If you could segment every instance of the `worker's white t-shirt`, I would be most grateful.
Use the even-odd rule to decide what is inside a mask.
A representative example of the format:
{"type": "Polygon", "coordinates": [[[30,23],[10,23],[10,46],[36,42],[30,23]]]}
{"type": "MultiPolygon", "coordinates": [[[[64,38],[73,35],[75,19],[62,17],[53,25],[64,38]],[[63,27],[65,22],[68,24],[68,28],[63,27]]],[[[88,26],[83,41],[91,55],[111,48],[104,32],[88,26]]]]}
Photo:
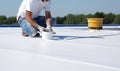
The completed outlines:
{"type": "Polygon", "coordinates": [[[50,8],[51,0],[47,1],[48,2],[43,2],[40,0],[23,0],[22,4],[21,5],[17,14],[17,20],[19,16],[24,17],[25,17],[26,11],[26,10],[32,12],[32,16],[30,17],[34,18],[38,16],[42,10],[43,9],[45,9],[45,11],[50,11],[50,8]]]}

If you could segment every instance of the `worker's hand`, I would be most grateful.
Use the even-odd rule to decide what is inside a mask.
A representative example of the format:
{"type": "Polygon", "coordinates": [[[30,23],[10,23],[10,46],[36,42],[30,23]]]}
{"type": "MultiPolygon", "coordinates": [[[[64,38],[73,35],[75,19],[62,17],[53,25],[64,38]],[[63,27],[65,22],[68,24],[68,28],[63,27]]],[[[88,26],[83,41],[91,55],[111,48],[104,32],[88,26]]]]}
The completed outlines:
{"type": "Polygon", "coordinates": [[[42,32],[46,29],[44,27],[40,26],[39,25],[38,29],[41,33],[42,32]]]}
{"type": "Polygon", "coordinates": [[[48,32],[52,32],[52,34],[56,34],[56,32],[54,32],[52,28],[45,28],[45,31],[48,32]]]}

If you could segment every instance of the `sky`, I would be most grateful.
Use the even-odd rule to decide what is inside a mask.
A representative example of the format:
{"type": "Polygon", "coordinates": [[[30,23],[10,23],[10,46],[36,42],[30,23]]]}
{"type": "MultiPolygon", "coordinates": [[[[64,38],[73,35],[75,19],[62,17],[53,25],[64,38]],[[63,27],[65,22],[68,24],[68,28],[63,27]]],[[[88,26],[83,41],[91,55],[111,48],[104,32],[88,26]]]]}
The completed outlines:
{"type": "MultiPolygon", "coordinates": [[[[60,17],[66,16],[66,15],[71,13],[72,14],[87,14],[91,13],[93,14],[98,11],[101,12],[108,13],[112,12],[110,13],[120,14],[120,0],[52,0],[51,9],[51,13],[53,17],[61,16],[60,17]]],[[[18,9],[22,1],[23,0],[1,0],[0,3],[0,15],[6,15],[7,17],[12,16],[16,16],[16,15],[18,11],[18,9]]],[[[41,14],[44,15],[43,11],[44,12],[43,10],[41,14]]]]}

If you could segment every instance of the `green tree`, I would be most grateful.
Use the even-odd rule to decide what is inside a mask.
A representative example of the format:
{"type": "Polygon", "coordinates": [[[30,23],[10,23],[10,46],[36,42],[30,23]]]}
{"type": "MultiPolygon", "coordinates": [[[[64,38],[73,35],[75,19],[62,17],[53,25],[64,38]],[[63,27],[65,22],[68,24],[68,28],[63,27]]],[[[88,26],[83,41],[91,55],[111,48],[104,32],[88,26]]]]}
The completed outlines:
{"type": "Polygon", "coordinates": [[[72,14],[68,14],[66,17],[66,21],[65,19],[64,24],[74,24],[75,22],[75,16],[72,14]]]}
{"type": "Polygon", "coordinates": [[[115,14],[111,13],[107,14],[105,14],[104,21],[103,23],[108,24],[109,24],[113,23],[115,16],[115,14]]]}
{"type": "Polygon", "coordinates": [[[104,18],[104,13],[102,12],[96,12],[94,15],[94,17],[99,18],[104,18]]]}
{"type": "Polygon", "coordinates": [[[86,17],[87,19],[86,15],[82,14],[81,14],[76,18],[79,18],[79,24],[86,24],[87,22],[87,21],[86,17]]]}
{"type": "Polygon", "coordinates": [[[66,19],[66,16],[62,17],[56,17],[56,23],[59,24],[63,24],[66,19]]]}
{"type": "Polygon", "coordinates": [[[79,24],[80,23],[80,19],[79,15],[76,15],[75,18],[75,24],[79,24]]]}
{"type": "Polygon", "coordinates": [[[4,24],[5,22],[6,24],[7,17],[3,15],[1,16],[0,17],[0,25],[4,24]]]}
{"type": "Polygon", "coordinates": [[[15,24],[16,22],[16,17],[12,16],[14,17],[10,17],[7,19],[7,23],[11,24],[15,24]]]}
{"type": "Polygon", "coordinates": [[[86,17],[89,18],[93,18],[95,16],[92,14],[87,14],[86,17]]]}
{"type": "Polygon", "coordinates": [[[6,20],[8,18],[6,16],[2,15],[0,16],[0,20],[6,20]]]}
{"type": "Polygon", "coordinates": [[[120,24],[120,14],[116,15],[113,23],[116,24],[120,24]]]}

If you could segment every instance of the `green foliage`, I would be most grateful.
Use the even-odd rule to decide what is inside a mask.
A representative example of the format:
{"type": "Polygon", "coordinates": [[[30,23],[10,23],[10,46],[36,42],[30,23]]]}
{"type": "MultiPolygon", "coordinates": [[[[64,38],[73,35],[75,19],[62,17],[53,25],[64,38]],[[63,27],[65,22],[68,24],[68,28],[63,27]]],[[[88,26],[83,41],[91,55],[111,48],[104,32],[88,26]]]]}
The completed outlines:
{"type": "Polygon", "coordinates": [[[65,24],[69,23],[70,24],[76,23],[75,22],[75,16],[72,14],[68,14],[66,17],[66,19],[64,23],[65,24]]]}
{"type": "Polygon", "coordinates": [[[94,14],[86,14],[88,15],[80,14],[75,15],[73,14],[68,14],[65,18],[63,17],[59,17],[55,18],[57,19],[56,23],[59,24],[87,24],[87,18],[104,18],[103,24],[120,24],[120,14],[118,15],[116,15],[112,13],[105,14],[102,12],[97,12],[94,14]]]}
{"type": "Polygon", "coordinates": [[[9,24],[15,23],[16,21],[16,17],[9,17],[7,20],[9,24]]]}
{"type": "Polygon", "coordinates": [[[96,12],[94,15],[95,18],[104,18],[104,13],[102,12],[96,12]]]}
{"type": "Polygon", "coordinates": [[[113,23],[118,24],[120,24],[120,14],[119,14],[115,16],[115,19],[113,23]]]}
{"type": "Polygon", "coordinates": [[[16,17],[12,16],[14,17],[9,17],[7,18],[6,16],[2,15],[0,17],[0,25],[17,25],[16,18],[16,17]]]}
{"type": "Polygon", "coordinates": [[[89,14],[85,16],[88,18],[91,18],[95,16],[93,14],[89,14]]]}
{"type": "Polygon", "coordinates": [[[5,24],[7,19],[6,16],[2,15],[4,16],[0,16],[0,25],[4,24],[4,22],[5,24]]]}
{"type": "Polygon", "coordinates": [[[67,23],[72,24],[83,24],[87,23],[86,16],[83,14],[78,15],[68,14],[66,17],[66,21],[65,19],[64,24],[69,24],[67,23]]]}
{"type": "Polygon", "coordinates": [[[87,22],[87,21],[86,17],[87,19],[86,15],[82,14],[80,14],[77,18],[76,16],[76,20],[78,18],[77,22],[78,20],[78,24],[86,24],[87,22]]]}
{"type": "Polygon", "coordinates": [[[64,24],[62,23],[66,20],[66,16],[62,17],[56,17],[56,19],[55,19],[58,24],[64,24]]]}
{"type": "Polygon", "coordinates": [[[104,21],[103,23],[108,24],[112,24],[114,20],[115,16],[115,14],[111,13],[107,14],[105,14],[104,21]]]}
{"type": "Polygon", "coordinates": [[[6,20],[7,19],[6,16],[2,15],[4,16],[0,16],[0,20],[6,20]]]}
{"type": "MultiPolygon", "coordinates": [[[[56,17],[55,19],[57,24],[87,24],[87,18],[104,18],[104,19],[103,23],[106,24],[120,24],[120,14],[117,15],[112,13],[105,14],[102,12],[97,12],[94,14],[85,14],[87,15],[83,14],[76,14],[78,15],[72,14],[68,14],[67,16],[61,17],[56,17]]],[[[17,20],[16,22],[16,17],[15,16],[9,17],[7,18],[6,16],[2,15],[0,17],[0,25],[18,25],[17,20]]]]}

